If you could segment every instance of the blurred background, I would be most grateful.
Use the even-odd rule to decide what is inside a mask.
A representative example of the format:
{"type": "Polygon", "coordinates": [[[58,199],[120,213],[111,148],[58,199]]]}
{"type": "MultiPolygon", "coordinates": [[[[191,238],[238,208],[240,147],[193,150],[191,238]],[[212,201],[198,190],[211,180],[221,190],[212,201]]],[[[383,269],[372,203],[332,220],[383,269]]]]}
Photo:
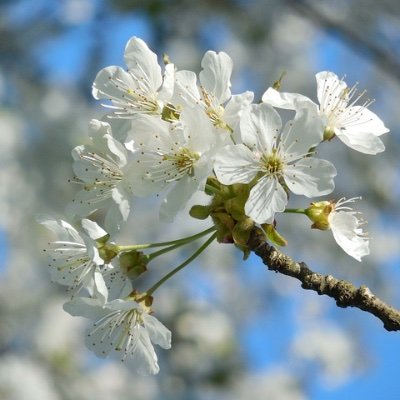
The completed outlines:
{"type": "MultiPolygon", "coordinates": [[[[301,216],[283,214],[278,221],[280,230],[290,242],[285,251],[297,260],[305,260],[315,271],[369,286],[380,297],[400,309],[399,183],[400,3],[396,0],[301,1],[224,0],[200,1],[178,0],[1,0],[0,11],[0,400],[159,400],[259,400],[400,399],[400,333],[385,332],[380,321],[359,310],[337,308],[332,300],[301,289],[297,281],[269,272],[255,256],[243,262],[240,253],[229,245],[216,245],[157,292],[154,307],[158,318],[173,331],[173,348],[169,351],[157,350],[162,368],[158,377],[141,377],[117,360],[99,360],[84,348],[85,320],[67,315],[61,307],[68,298],[64,288],[51,284],[42,251],[50,237],[34,220],[39,213],[62,217],[66,205],[78,188],[66,182],[72,176],[70,150],[86,141],[88,121],[105,115],[105,109],[91,98],[91,85],[98,70],[109,65],[122,65],[125,42],[133,35],[143,38],[160,57],[165,51],[178,68],[199,71],[201,58],[206,50],[226,51],[234,60],[233,93],[254,90],[257,99],[286,70],[282,91],[300,92],[316,100],[315,73],[328,69],[368,90],[368,96],[377,100],[369,109],[377,113],[392,131],[382,137],[388,150],[374,157],[354,152],[337,140],[321,146],[319,156],[333,161],[338,168],[334,198],[364,196],[359,205],[367,220],[372,254],[359,263],[340,251],[330,234],[309,230],[310,223],[301,216]]],[[[182,215],[173,226],[156,225],[153,211],[138,203],[138,215],[133,214],[120,239],[123,243],[166,240],[202,230],[202,224],[182,215]]],[[[139,285],[147,286],[177,264],[177,257],[166,258],[139,285]]],[[[307,206],[307,198],[293,198],[292,206],[307,206]]]]}

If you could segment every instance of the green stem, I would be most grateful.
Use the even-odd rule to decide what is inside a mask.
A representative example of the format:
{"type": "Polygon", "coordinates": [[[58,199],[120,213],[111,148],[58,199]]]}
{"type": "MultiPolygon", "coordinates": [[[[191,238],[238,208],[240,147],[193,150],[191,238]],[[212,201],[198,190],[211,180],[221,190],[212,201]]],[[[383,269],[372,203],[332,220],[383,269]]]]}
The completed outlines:
{"type": "Polygon", "coordinates": [[[174,250],[187,243],[179,243],[181,244],[177,244],[170,246],[166,247],[160,250],[154,252],[148,255],[148,262],[161,255],[174,250]]]}
{"type": "Polygon", "coordinates": [[[175,240],[166,242],[152,243],[148,244],[128,245],[117,246],[119,252],[125,251],[138,250],[156,247],[161,247],[174,245],[178,245],[180,246],[195,240],[204,236],[216,230],[216,226],[213,226],[203,231],[191,236],[180,239],[175,240]]]}
{"type": "Polygon", "coordinates": [[[307,209],[300,209],[302,208],[296,209],[292,209],[288,208],[284,210],[284,213],[289,213],[302,214],[306,214],[307,209]]]}
{"type": "Polygon", "coordinates": [[[181,264],[167,274],[155,284],[148,290],[146,292],[147,295],[152,295],[154,292],[156,290],[164,283],[174,275],[182,269],[191,262],[197,257],[213,242],[216,237],[217,233],[215,232],[210,237],[200,248],[181,264]]]}

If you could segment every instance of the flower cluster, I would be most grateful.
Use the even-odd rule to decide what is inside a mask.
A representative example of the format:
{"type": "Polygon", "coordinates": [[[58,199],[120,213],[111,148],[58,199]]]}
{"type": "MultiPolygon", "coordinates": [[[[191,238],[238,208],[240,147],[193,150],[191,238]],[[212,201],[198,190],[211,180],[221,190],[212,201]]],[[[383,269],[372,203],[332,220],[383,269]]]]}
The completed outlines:
{"type": "Polygon", "coordinates": [[[250,231],[256,226],[264,230],[266,237],[275,244],[283,245],[287,242],[277,230],[278,213],[302,213],[313,221],[312,228],[332,231],[334,239],[346,253],[358,260],[369,253],[369,241],[361,226],[360,215],[347,205],[357,198],[312,202],[308,208],[294,209],[287,207],[291,195],[301,195],[311,198],[328,195],[334,190],[335,167],[331,162],[315,157],[317,147],[323,142],[330,142],[336,136],[348,147],[366,154],[377,154],[385,149],[379,136],[388,131],[381,120],[367,108],[372,101],[359,102],[364,95],[331,72],[321,72],[316,75],[318,105],[304,95],[279,92],[280,80],[266,91],[260,103],[254,103],[253,92],[231,94],[232,59],[225,53],[206,52],[201,63],[202,69],[198,76],[192,71],[179,70],[168,61],[162,69],[155,55],[141,39],[134,37],[126,44],[125,55],[126,69],[115,66],[106,67],[97,74],[93,86],[93,97],[102,100],[110,111],[103,119],[90,121],[88,143],[72,150],[74,178],[70,180],[82,188],[66,208],[71,223],[58,219],[43,219],[42,223],[56,234],[57,240],[48,245],[49,265],[54,282],[67,286],[73,297],[63,307],[71,314],[85,317],[94,321],[87,333],[87,346],[102,358],[116,352],[123,361],[131,359],[139,372],[155,374],[159,369],[153,343],[167,350],[171,345],[171,332],[152,315],[153,293],[167,280],[197,257],[214,240],[224,243],[234,243],[246,254],[250,231]],[[179,212],[190,206],[190,216],[200,219],[210,218],[212,226],[204,231],[182,239],[162,243],[119,245],[112,240],[135,207],[133,199],[155,195],[159,200],[159,218],[172,222],[179,212]],[[139,292],[134,279],[146,272],[148,265],[154,258],[206,236],[207,240],[186,260],[164,276],[149,289],[139,292]],[[211,198],[208,205],[194,205],[192,200],[197,192],[204,192],[211,198]],[[282,121],[278,108],[293,110],[291,119],[282,121]],[[156,247],[162,248],[149,254],[143,251],[156,247]],[[100,217],[104,231],[93,219],[100,217]]]}

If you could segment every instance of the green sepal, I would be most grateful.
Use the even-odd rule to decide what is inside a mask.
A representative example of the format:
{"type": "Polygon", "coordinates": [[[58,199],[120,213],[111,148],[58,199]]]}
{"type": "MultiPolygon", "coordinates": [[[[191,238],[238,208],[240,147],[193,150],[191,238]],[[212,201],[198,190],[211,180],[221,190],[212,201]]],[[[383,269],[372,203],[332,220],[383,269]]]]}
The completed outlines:
{"type": "Polygon", "coordinates": [[[98,248],[98,251],[100,256],[105,262],[106,263],[110,263],[114,257],[115,258],[118,255],[119,251],[118,246],[115,245],[111,243],[105,243],[105,244],[98,248]]]}
{"type": "Polygon", "coordinates": [[[315,202],[311,203],[309,207],[305,210],[305,214],[313,223],[311,227],[313,229],[326,230],[330,229],[329,218],[330,213],[334,210],[334,203],[330,201],[321,201],[319,202],[315,202]]]}
{"type": "Polygon", "coordinates": [[[205,188],[205,193],[210,196],[216,195],[215,194],[215,192],[209,189],[208,186],[214,188],[218,191],[220,189],[221,185],[218,180],[214,177],[208,177],[205,188]]]}
{"type": "Polygon", "coordinates": [[[263,224],[261,225],[266,235],[268,240],[274,244],[280,246],[286,246],[288,242],[276,229],[274,225],[275,224],[263,224]]]}
{"type": "Polygon", "coordinates": [[[209,217],[211,211],[210,206],[197,205],[193,205],[189,212],[190,216],[196,219],[203,220],[209,217]]]}
{"type": "Polygon", "coordinates": [[[99,248],[105,245],[109,239],[110,238],[110,234],[107,234],[102,237],[95,240],[98,245],[99,248]]]}
{"type": "Polygon", "coordinates": [[[251,253],[251,252],[246,244],[246,246],[238,245],[240,244],[235,244],[236,247],[242,252],[243,252],[243,261],[247,260],[251,253]]]}
{"type": "Polygon", "coordinates": [[[147,271],[148,256],[143,253],[135,250],[122,253],[119,258],[120,263],[120,267],[129,279],[134,279],[141,275],[147,271]]]}
{"type": "Polygon", "coordinates": [[[171,104],[170,105],[169,103],[165,105],[162,110],[161,115],[162,120],[169,122],[174,121],[178,121],[180,118],[180,110],[171,104]]]}
{"type": "Polygon", "coordinates": [[[246,246],[247,243],[249,239],[251,230],[254,226],[254,222],[250,217],[249,219],[248,217],[244,219],[236,223],[236,224],[232,230],[232,236],[235,244],[246,246]]]}

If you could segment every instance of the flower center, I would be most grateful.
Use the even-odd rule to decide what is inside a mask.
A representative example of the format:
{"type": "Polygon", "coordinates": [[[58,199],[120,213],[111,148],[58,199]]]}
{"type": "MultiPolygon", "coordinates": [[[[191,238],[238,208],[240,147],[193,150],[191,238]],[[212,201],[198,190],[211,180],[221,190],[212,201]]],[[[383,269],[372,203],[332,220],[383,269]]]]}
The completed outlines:
{"type": "Polygon", "coordinates": [[[144,91],[140,91],[140,89],[135,89],[129,88],[125,91],[127,95],[123,96],[128,102],[128,104],[132,110],[136,108],[138,112],[150,114],[160,114],[162,110],[161,109],[158,102],[157,102],[156,98],[152,98],[151,94],[144,91]]]}
{"type": "Polygon", "coordinates": [[[200,88],[201,90],[205,107],[205,111],[208,116],[215,127],[226,130],[232,133],[232,128],[225,122],[223,118],[225,109],[222,105],[218,103],[217,99],[211,94],[207,92],[205,88],[202,85],[200,88]]]}
{"type": "Polygon", "coordinates": [[[189,149],[184,147],[180,149],[178,153],[172,154],[165,154],[163,157],[163,161],[169,161],[175,168],[179,173],[179,175],[187,174],[190,176],[194,176],[194,168],[193,170],[194,165],[200,158],[199,153],[194,152],[189,149]]]}
{"type": "Polygon", "coordinates": [[[283,169],[283,163],[281,159],[275,151],[272,154],[268,155],[264,154],[261,158],[260,163],[261,161],[262,169],[266,175],[280,175],[283,169]]]}

